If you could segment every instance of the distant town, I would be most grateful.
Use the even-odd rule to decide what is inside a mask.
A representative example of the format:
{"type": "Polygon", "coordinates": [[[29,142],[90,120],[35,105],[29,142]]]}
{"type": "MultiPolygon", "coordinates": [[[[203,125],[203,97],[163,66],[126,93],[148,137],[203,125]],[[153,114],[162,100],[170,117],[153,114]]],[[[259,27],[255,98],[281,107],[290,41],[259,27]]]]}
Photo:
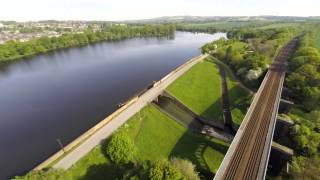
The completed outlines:
{"type": "Polygon", "coordinates": [[[62,35],[67,33],[80,34],[84,33],[86,31],[94,31],[92,32],[99,31],[103,27],[104,23],[99,22],[73,21],[55,21],[25,22],[5,21],[1,22],[0,20],[0,44],[4,43],[11,40],[22,42],[28,41],[33,38],[37,38],[45,36],[50,37],[58,37],[62,35]]]}

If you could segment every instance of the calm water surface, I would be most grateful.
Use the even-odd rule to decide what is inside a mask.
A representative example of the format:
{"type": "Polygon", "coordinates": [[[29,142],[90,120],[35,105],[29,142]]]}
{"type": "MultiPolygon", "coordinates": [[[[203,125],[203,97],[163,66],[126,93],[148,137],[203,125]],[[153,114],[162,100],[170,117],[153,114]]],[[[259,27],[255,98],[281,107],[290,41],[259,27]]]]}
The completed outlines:
{"type": "Polygon", "coordinates": [[[218,33],[213,35],[205,34],[195,34],[177,31],[174,39],[159,39],[155,38],[143,39],[133,39],[116,42],[105,42],[78,48],[62,50],[20,61],[0,67],[0,179],[5,179],[18,174],[23,174],[60,149],[57,142],[58,137],[64,145],[71,141],[117,109],[117,104],[124,101],[141,90],[154,80],[159,80],[173,69],[182,64],[189,58],[200,54],[199,47],[205,43],[221,37],[225,37],[225,33],[218,33]]]}

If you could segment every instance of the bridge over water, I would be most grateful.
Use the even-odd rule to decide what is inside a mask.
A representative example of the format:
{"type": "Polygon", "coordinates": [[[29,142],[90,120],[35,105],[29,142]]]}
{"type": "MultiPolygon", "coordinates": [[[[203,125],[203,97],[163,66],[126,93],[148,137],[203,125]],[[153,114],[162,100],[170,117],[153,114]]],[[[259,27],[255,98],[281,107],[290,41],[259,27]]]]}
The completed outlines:
{"type": "Polygon", "coordinates": [[[263,179],[265,178],[272,142],[277,116],[286,69],[286,61],[295,49],[298,40],[295,38],[284,47],[282,49],[277,56],[266,75],[258,91],[255,96],[253,101],[234,139],[231,144],[229,149],[220,167],[215,176],[214,180],[219,180],[224,179],[229,180],[233,179],[240,180],[244,179],[248,180],[253,179],[263,179]]]}

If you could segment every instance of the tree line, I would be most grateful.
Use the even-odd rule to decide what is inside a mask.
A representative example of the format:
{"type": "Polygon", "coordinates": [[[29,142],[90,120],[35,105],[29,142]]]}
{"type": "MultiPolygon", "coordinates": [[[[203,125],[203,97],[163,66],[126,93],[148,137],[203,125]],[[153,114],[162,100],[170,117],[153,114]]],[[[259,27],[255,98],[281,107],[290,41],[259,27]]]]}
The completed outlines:
{"type": "Polygon", "coordinates": [[[231,68],[239,77],[246,85],[252,88],[258,88],[259,85],[264,74],[270,65],[274,56],[278,50],[290,40],[296,33],[296,29],[282,29],[260,30],[250,30],[246,28],[242,28],[228,32],[228,36],[229,40],[223,39],[209,43],[205,44],[202,48],[202,53],[209,53],[221,60],[231,67],[231,68]]]}
{"type": "Polygon", "coordinates": [[[293,56],[290,61],[290,65],[289,67],[291,72],[289,76],[288,76],[286,80],[286,84],[294,93],[295,98],[299,100],[303,104],[305,109],[310,111],[315,109],[319,107],[320,103],[320,73],[319,69],[320,65],[320,53],[318,49],[314,47],[316,38],[314,32],[309,32],[304,35],[300,37],[299,46],[297,50],[293,56]]]}
{"type": "Polygon", "coordinates": [[[291,98],[296,104],[287,115],[283,115],[294,121],[295,125],[290,129],[290,138],[293,142],[293,147],[296,153],[291,163],[290,173],[286,177],[292,179],[317,179],[320,175],[320,159],[319,155],[320,149],[320,54],[319,47],[315,46],[320,43],[320,39],[319,26],[307,26],[300,29],[293,28],[260,30],[251,30],[244,28],[235,30],[228,32],[228,36],[229,40],[221,39],[217,41],[206,44],[201,48],[204,53],[209,53],[228,64],[244,83],[250,87],[258,87],[263,77],[264,72],[268,69],[274,56],[280,49],[284,45],[291,39],[299,34],[303,33],[299,38],[299,45],[295,52],[288,61],[289,69],[285,81],[285,86],[291,91],[291,98]]]}
{"type": "Polygon", "coordinates": [[[320,52],[316,45],[320,39],[319,27],[317,28],[314,27],[299,38],[299,44],[295,53],[289,61],[289,74],[286,79],[285,84],[292,92],[292,98],[297,104],[295,107],[288,115],[295,123],[291,130],[291,137],[294,141],[295,147],[294,147],[297,154],[291,164],[291,176],[294,179],[318,179],[320,176],[320,159],[319,155],[320,149],[320,52]]]}
{"type": "Polygon", "coordinates": [[[166,24],[164,25],[144,25],[134,26],[118,25],[106,26],[100,31],[95,32],[88,30],[82,33],[74,34],[69,33],[61,35],[60,37],[44,37],[36,38],[26,42],[21,42],[12,40],[0,45],[0,62],[6,62],[28,56],[44,53],[50,51],[71,47],[80,46],[101,41],[110,41],[119,40],[127,38],[142,37],[157,37],[170,36],[174,34],[175,29],[175,25],[171,24],[166,24]]]}

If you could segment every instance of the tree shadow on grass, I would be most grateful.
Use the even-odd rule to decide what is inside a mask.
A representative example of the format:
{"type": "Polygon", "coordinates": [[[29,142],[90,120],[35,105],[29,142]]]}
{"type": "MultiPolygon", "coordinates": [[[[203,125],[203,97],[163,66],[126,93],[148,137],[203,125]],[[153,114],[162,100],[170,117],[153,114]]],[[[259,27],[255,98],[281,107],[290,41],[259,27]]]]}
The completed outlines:
{"type": "Polygon", "coordinates": [[[88,168],[85,175],[79,179],[82,180],[99,180],[114,179],[118,179],[122,177],[123,172],[122,168],[120,168],[114,165],[110,164],[101,164],[97,165],[93,165],[88,168]]]}
{"type": "MultiPolygon", "coordinates": [[[[229,108],[230,112],[232,112],[235,108],[239,110],[243,116],[246,114],[249,107],[252,99],[249,93],[245,93],[241,90],[238,89],[240,88],[235,86],[228,90],[229,102],[229,108]]],[[[216,113],[218,113],[220,118],[218,119],[207,119],[210,120],[215,121],[219,123],[223,124],[223,126],[228,126],[228,122],[224,122],[223,109],[222,98],[220,97],[217,101],[212,104],[205,110],[200,114],[200,116],[205,118],[209,115],[210,117],[214,116],[211,114],[216,113]],[[219,107],[217,106],[221,106],[221,110],[217,112],[215,112],[212,110],[219,107]]],[[[240,126],[239,122],[241,123],[243,119],[239,119],[238,117],[234,117],[231,113],[232,124],[232,127],[236,130],[238,126],[240,126]]]]}
{"type": "Polygon", "coordinates": [[[101,149],[100,147],[101,152],[106,159],[108,159],[109,163],[96,164],[91,166],[87,168],[86,174],[80,178],[78,179],[83,180],[97,180],[116,179],[123,179],[125,173],[130,173],[132,170],[133,172],[138,168],[134,166],[134,163],[123,164],[119,165],[112,163],[107,152],[107,148],[112,136],[108,138],[102,141],[101,142],[101,149]]]}
{"type": "MultiPolygon", "coordinates": [[[[234,109],[238,109],[242,112],[241,113],[245,114],[247,110],[248,105],[249,106],[247,102],[250,102],[250,99],[247,98],[250,97],[248,93],[236,86],[235,86],[225,92],[228,95],[223,97],[228,99],[226,99],[222,100],[223,96],[222,95],[213,103],[205,110],[200,114],[200,116],[205,117],[213,117],[215,116],[220,118],[216,119],[209,119],[215,121],[224,125],[225,126],[234,126],[236,121],[234,120],[232,114],[231,116],[231,111],[234,109]],[[224,112],[224,111],[228,111],[229,112],[224,112]]],[[[228,89],[228,86],[224,87],[228,89]]]]}
{"type": "Polygon", "coordinates": [[[200,132],[202,128],[202,125],[196,117],[194,117],[194,114],[190,112],[192,110],[186,110],[185,106],[180,102],[179,102],[175,99],[163,96],[159,96],[157,101],[152,102],[154,103],[156,107],[159,107],[159,110],[163,112],[178,122],[185,127],[191,130],[198,132],[200,132]]]}
{"type": "MultiPolygon", "coordinates": [[[[230,110],[230,112],[235,109],[236,109],[240,110],[242,114],[246,114],[247,110],[250,105],[251,101],[250,91],[249,91],[245,88],[240,85],[241,83],[233,73],[232,75],[232,70],[227,68],[230,68],[223,62],[218,61],[220,60],[215,60],[212,59],[207,61],[216,64],[219,69],[220,77],[221,81],[224,77],[225,79],[225,83],[227,84],[223,84],[223,86],[222,90],[227,90],[226,95],[228,95],[223,98],[226,98],[227,104],[223,104],[222,99],[223,96],[220,97],[219,101],[221,101],[223,109],[227,109],[226,108],[230,110]],[[228,77],[230,81],[232,81],[239,84],[237,86],[237,84],[230,89],[228,82],[228,77]]],[[[234,117],[232,116],[229,118],[234,120],[232,125],[236,127],[240,125],[237,123],[243,121],[237,117],[236,116],[237,120],[233,119],[234,117]]],[[[210,114],[210,108],[214,108],[213,107],[209,107],[205,112],[204,110],[204,114],[210,114]]],[[[222,112],[221,115],[222,116],[224,112],[222,112]]],[[[230,121],[229,124],[231,123],[230,121]]]]}
{"type": "Polygon", "coordinates": [[[130,164],[121,165],[117,165],[111,162],[111,161],[107,153],[107,146],[111,139],[112,138],[107,138],[101,142],[101,152],[104,156],[105,158],[109,160],[110,163],[96,164],[91,166],[87,168],[86,174],[79,179],[82,180],[97,180],[116,179],[122,179],[123,176],[128,170],[133,168],[133,164],[129,163],[130,164]]]}
{"type": "Polygon", "coordinates": [[[205,119],[214,121],[219,124],[224,124],[222,112],[222,100],[220,96],[219,98],[206,109],[201,113],[200,112],[200,117],[203,117],[205,119]],[[214,118],[214,117],[218,117],[219,118],[214,118]],[[217,109],[219,110],[214,110],[217,109]]]}
{"type": "Polygon", "coordinates": [[[237,110],[242,114],[238,114],[239,117],[238,117],[234,114],[232,114],[236,116],[231,117],[233,118],[233,125],[237,130],[243,120],[244,117],[247,112],[253,98],[250,94],[245,92],[241,90],[239,90],[239,87],[233,87],[233,88],[229,90],[229,92],[230,106],[229,106],[231,113],[233,110],[237,110]]]}
{"type": "MultiPolygon", "coordinates": [[[[104,163],[102,164],[96,164],[91,166],[87,168],[86,174],[79,179],[82,180],[98,180],[113,179],[117,179],[121,178],[125,168],[120,166],[118,166],[112,163],[104,163]]],[[[107,146],[111,139],[112,138],[107,138],[101,142],[101,152],[107,160],[109,157],[107,154],[107,146]]]]}
{"type": "Polygon", "coordinates": [[[107,147],[110,141],[111,141],[111,137],[113,136],[108,137],[108,138],[103,140],[101,143],[101,152],[105,157],[105,158],[109,159],[109,157],[107,153],[107,147]]]}
{"type": "Polygon", "coordinates": [[[204,158],[204,154],[207,147],[211,147],[215,150],[221,153],[225,154],[228,149],[228,147],[211,141],[209,139],[202,135],[195,134],[190,131],[187,131],[177,142],[175,146],[172,150],[170,154],[170,157],[178,157],[191,160],[196,166],[201,175],[206,179],[210,179],[213,178],[214,174],[210,171],[209,165],[207,163],[204,158]]]}
{"type": "MultiPolygon", "coordinates": [[[[223,104],[221,96],[221,94],[218,99],[212,103],[203,111],[198,114],[201,117],[205,119],[214,121],[219,124],[223,124],[224,123],[222,114],[223,104]]],[[[219,91],[221,90],[217,89],[215,90],[219,91]]],[[[213,91],[212,94],[214,93],[213,91]]]]}

